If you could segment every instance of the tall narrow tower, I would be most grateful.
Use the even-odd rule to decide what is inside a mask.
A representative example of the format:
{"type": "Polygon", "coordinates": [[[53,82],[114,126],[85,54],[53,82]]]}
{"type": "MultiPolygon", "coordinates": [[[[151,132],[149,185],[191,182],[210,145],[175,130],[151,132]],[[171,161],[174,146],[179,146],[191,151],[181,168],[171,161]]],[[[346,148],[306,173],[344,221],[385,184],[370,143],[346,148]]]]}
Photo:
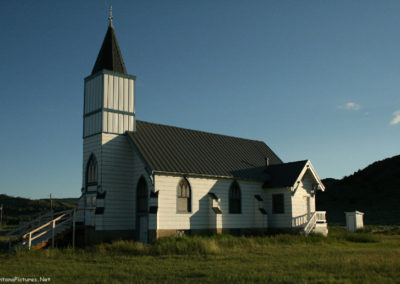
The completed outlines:
{"type": "Polygon", "coordinates": [[[124,133],[128,131],[135,131],[135,76],[128,75],[125,67],[112,23],[112,16],[110,12],[109,25],[105,37],[93,68],[91,75],[84,79],[83,141],[82,196],[79,206],[90,210],[85,210],[85,224],[94,227],[96,231],[103,230],[132,230],[135,222],[123,216],[134,215],[132,204],[134,182],[132,175],[133,153],[129,143],[124,133]],[[117,224],[113,218],[120,220],[117,224]]]}

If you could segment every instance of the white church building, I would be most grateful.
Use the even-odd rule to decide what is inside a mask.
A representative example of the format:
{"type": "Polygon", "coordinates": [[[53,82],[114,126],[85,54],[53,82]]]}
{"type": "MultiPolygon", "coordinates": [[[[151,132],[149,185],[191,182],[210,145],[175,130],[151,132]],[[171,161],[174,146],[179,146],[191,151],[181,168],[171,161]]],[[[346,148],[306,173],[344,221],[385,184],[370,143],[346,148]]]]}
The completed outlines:
{"type": "Polygon", "coordinates": [[[83,221],[86,242],[95,242],[119,239],[134,239],[145,243],[167,235],[214,233],[247,234],[263,233],[272,230],[298,231],[306,234],[315,231],[327,234],[325,212],[317,212],[315,206],[315,192],[325,188],[309,160],[285,163],[263,142],[136,120],[135,97],[135,76],[127,74],[111,20],[91,74],[84,81],[83,146],[83,166],[82,193],[78,207],[84,208],[83,221]]]}

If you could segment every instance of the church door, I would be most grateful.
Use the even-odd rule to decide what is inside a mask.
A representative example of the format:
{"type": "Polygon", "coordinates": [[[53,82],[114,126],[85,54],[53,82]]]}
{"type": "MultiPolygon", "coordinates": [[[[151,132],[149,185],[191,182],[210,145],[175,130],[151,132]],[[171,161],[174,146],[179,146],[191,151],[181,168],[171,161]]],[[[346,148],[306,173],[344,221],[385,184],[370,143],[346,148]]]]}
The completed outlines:
{"type": "Polygon", "coordinates": [[[137,199],[136,214],[136,239],[143,243],[148,243],[148,194],[147,185],[145,179],[141,177],[138,184],[137,189],[137,196],[136,201],[137,199]]]}
{"type": "Polygon", "coordinates": [[[148,241],[148,217],[146,216],[139,216],[139,227],[138,225],[139,229],[139,238],[138,240],[143,243],[147,243],[148,241]]]}

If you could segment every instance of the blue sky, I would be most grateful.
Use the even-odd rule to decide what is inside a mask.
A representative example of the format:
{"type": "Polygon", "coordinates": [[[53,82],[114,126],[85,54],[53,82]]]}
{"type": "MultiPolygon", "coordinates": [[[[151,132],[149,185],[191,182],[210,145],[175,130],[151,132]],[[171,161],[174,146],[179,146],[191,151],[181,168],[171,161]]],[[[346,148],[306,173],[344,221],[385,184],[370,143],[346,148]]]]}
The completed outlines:
{"type": "Polygon", "coordinates": [[[47,197],[51,193],[56,197],[78,197],[81,189],[83,79],[90,74],[107,28],[108,5],[113,4],[114,26],[128,73],[137,76],[136,95],[137,119],[264,141],[286,162],[310,158],[321,178],[329,177],[340,178],[368,165],[373,161],[400,154],[400,1],[165,1],[5,1],[0,10],[0,76],[1,80],[0,193],[33,198],[47,197]]]}

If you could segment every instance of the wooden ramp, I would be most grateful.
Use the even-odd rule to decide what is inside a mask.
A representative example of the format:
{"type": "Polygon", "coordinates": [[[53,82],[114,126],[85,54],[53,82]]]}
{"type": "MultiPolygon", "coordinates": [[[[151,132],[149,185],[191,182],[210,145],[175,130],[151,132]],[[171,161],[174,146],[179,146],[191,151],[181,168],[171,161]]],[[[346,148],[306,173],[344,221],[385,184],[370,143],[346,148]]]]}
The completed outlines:
{"type": "Polygon", "coordinates": [[[76,209],[57,212],[51,212],[44,214],[8,233],[10,250],[20,247],[30,250],[36,250],[47,246],[50,244],[54,247],[55,238],[59,237],[72,230],[72,247],[75,243],[75,229],[76,209]]]}

